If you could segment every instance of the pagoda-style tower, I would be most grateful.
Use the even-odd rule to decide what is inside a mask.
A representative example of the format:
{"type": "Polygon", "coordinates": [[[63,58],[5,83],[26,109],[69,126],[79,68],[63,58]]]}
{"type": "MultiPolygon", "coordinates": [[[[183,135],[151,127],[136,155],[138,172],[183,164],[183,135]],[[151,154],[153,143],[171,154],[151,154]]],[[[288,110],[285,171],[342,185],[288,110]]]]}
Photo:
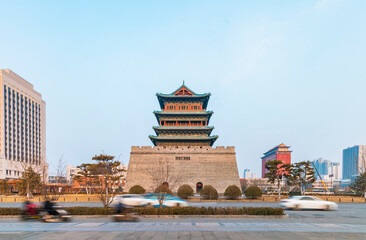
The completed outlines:
{"type": "Polygon", "coordinates": [[[156,93],[162,111],[153,111],[159,124],[159,126],[152,127],[158,136],[149,136],[149,137],[155,146],[212,146],[218,137],[217,135],[211,136],[210,135],[214,127],[208,125],[211,116],[214,112],[206,110],[211,93],[197,94],[184,85],[184,82],[183,85],[171,94],[156,93]]]}

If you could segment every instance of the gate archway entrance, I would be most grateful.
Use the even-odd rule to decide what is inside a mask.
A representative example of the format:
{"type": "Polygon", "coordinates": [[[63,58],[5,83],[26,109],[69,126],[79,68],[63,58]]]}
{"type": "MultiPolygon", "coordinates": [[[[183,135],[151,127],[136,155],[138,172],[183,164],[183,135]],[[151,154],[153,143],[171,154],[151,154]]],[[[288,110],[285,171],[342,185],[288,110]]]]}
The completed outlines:
{"type": "Polygon", "coordinates": [[[198,193],[202,190],[203,186],[202,182],[197,182],[196,187],[196,193],[198,193]]]}

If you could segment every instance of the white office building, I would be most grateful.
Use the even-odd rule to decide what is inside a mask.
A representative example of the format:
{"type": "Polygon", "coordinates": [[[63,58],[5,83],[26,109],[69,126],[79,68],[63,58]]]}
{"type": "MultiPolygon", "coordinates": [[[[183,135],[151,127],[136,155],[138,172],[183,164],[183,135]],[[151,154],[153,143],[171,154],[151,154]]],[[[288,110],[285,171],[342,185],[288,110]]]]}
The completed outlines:
{"type": "Polygon", "coordinates": [[[0,114],[0,179],[16,179],[20,177],[27,167],[31,166],[36,171],[43,174],[48,180],[48,166],[46,162],[46,116],[45,101],[42,100],[41,94],[34,90],[33,85],[28,82],[15,73],[8,69],[0,69],[0,82],[1,86],[0,93],[0,105],[1,109],[0,114]]]}

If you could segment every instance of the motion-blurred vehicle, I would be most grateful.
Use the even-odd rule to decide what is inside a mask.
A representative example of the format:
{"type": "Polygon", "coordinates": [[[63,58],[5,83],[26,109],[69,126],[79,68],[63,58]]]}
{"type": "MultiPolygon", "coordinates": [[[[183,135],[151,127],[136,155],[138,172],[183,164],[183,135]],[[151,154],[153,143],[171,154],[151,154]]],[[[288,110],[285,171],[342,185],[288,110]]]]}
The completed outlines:
{"type": "Polygon", "coordinates": [[[163,198],[164,200],[162,206],[163,207],[184,207],[188,206],[188,202],[184,200],[173,196],[168,194],[154,193],[150,193],[152,194],[147,194],[143,195],[146,201],[146,206],[159,207],[160,207],[159,200],[163,198]]]}
{"type": "Polygon", "coordinates": [[[134,208],[123,204],[122,202],[118,202],[115,207],[115,210],[113,215],[112,216],[113,221],[117,222],[126,221],[131,221],[135,222],[138,221],[138,216],[137,218],[136,212],[134,208]]]}
{"type": "Polygon", "coordinates": [[[50,214],[45,210],[41,211],[40,214],[41,218],[40,220],[44,222],[68,222],[72,220],[72,216],[65,210],[60,208],[61,207],[55,207],[55,212],[56,210],[57,214],[50,214]]]}
{"type": "Polygon", "coordinates": [[[315,210],[319,209],[326,210],[336,210],[338,207],[336,203],[328,201],[323,200],[319,198],[311,196],[293,196],[292,198],[286,199],[280,201],[280,206],[287,209],[303,210],[307,209],[308,210],[315,210]]]}
{"type": "Polygon", "coordinates": [[[20,216],[22,221],[23,220],[39,220],[41,217],[40,212],[39,214],[40,207],[39,205],[31,203],[32,202],[26,201],[25,204],[24,208],[22,210],[20,216]]]}
{"type": "Polygon", "coordinates": [[[126,194],[122,195],[116,195],[113,200],[112,203],[112,204],[116,204],[121,203],[127,206],[132,207],[142,207],[146,205],[146,200],[143,195],[135,194],[126,194]]]}

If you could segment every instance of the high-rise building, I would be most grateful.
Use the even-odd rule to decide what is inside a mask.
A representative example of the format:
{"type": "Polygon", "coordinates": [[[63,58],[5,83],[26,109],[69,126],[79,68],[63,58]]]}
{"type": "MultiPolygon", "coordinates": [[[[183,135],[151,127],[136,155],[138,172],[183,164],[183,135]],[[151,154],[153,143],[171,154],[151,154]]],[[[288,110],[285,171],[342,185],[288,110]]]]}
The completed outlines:
{"type": "Polygon", "coordinates": [[[256,174],[251,172],[250,169],[244,169],[243,176],[244,179],[249,179],[256,178],[256,174]]]}
{"type": "Polygon", "coordinates": [[[0,82],[1,86],[0,95],[0,104],[1,108],[0,115],[0,179],[14,179],[19,178],[26,168],[30,166],[36,171],[44,171],[43,174],[48,171],[46,160],[46,136],[45,132],[46,128],[45,102],[42,99],[42,95],[33,89],[33,85],[28,82],[9,69],[0,69],[0,82]]]}
{"type": "Polygon", "coordinates": [[[355,145],[355,146],[347,148],[343,150],[343,157],[342,162],[343,168],[342,175],[343,179],[349,179],[353,180],[356,177],[362,172],[366,171],[366,145],[355,145]]]}
{"type": "Polygon", "coordinates": [[[264,153],[264,156],[260,159],[262,159],[262,178],[264,178],[266,173],[269,171],[265,168],[265,166],[266,162],[276,160],[280,160],[285,164],[291,164],[291,152],[293,151],[289,151],[290,146],[287,146],[283,143],[275,147],[264,153]]]}
{"type": "Polygon", "coordinates": [[[341,172],[340,163],[338,162],[331,162],[331,174],[333,179],[340,180],[341,178],[341,172]]]}
{"type": "Polygon", "coordinates": [[[340,179],[340,163],[338,162],[332,162],[323,158],[321,158],[314,160],[313,163],[317,170],[319,174],[318,176],[317,172],[315,175],[318,181],[321,177],[323,180],[334,179],[340,179]]]}
{"type": "Polygon", "coordinates": [[[244,170],[243,174],[244,172],[243,177],[245,179],[250,179],[251,177],[251,173],[250,169],[244,169],[244,170]]]}

